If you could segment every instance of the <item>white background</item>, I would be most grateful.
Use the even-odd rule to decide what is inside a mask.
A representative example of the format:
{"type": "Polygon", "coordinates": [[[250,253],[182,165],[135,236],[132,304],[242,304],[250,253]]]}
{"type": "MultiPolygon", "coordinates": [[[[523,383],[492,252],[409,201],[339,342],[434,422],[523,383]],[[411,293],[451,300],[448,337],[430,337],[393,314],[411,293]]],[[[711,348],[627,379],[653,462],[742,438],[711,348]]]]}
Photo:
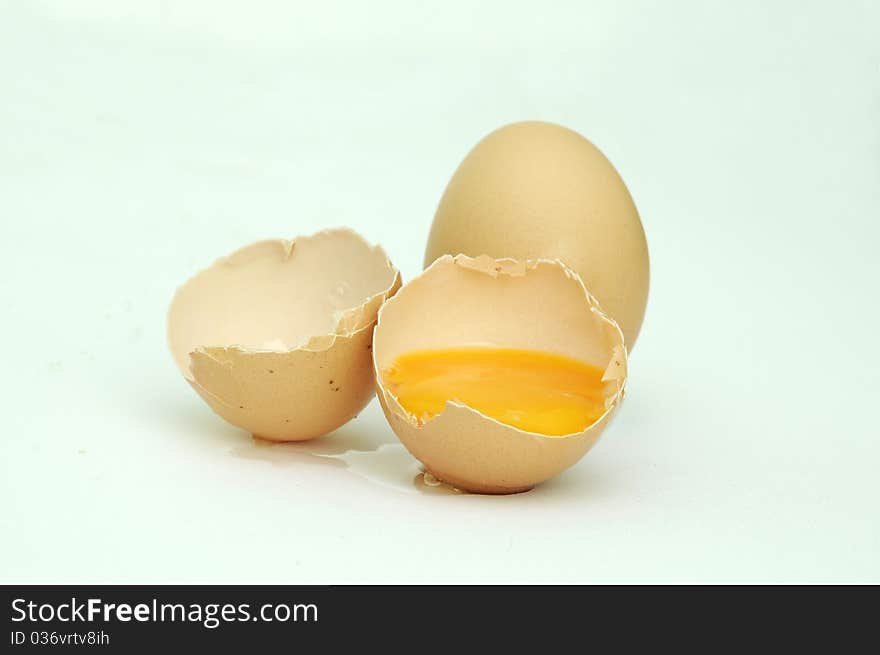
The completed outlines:
{"type": "Polygon", "coordinates": [[[0,2],[0,286],[2,351],[0,469],[0,582],[647,582],[880,581],[878,279],[880,176],[880,6],[876,2],[482,3],[169,2],[72,0],[68,2],[0,2]],[[579,130],[602,148],[619,169],[641,210],[652,256],[652,288],[645,325],[631,360],[628,400],[596,448],[576,467],[530,493],[509,497],[455,495],[418,485],[418,466],[397,443],[375,403],[336,434],[314,444],[266,447],[215,417],[182,380],[165,347],[164,314],[176,286],[218,257],[258,238],[293,236],[345,224],[384,246],[407,280],[418,273],[434,208],[452,171],[483,134],[522,118],[552,120],[579,130]]]}

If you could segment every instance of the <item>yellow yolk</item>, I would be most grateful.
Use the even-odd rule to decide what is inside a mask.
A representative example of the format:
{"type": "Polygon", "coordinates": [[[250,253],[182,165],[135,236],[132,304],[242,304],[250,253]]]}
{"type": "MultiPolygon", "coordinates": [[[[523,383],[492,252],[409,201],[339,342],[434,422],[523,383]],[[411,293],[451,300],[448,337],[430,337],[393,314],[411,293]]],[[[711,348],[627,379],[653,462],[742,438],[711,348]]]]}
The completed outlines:
{"type": "Polygon", "coordinates": [[[525,431],[554,436],[581,432],[601,417],[605,410],[601,369],[569,357],[539,351],[480,346],[417,351],[400,355],[382,375],[384,384],[404,408],[422,423],[442,411],[447,401],[456,401],[498,421],[525,431]]]}

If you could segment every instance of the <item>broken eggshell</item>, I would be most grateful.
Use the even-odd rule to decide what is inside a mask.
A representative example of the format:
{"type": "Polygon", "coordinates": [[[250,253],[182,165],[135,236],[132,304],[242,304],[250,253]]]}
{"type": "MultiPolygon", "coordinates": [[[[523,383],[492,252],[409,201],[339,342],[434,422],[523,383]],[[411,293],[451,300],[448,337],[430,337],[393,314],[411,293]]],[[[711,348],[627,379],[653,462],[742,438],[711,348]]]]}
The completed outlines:
{"type": "Polygon", "coordinates": [[[616,322],[604,313],[577,274],[558,260],[517,260],[445,255],[437,259],[418,277],[412,280],[380,309],[373,340],[373,358],[379,400],[390,425],[406,448],[423,464],[431,475],[460,489],[482,493],[501,494],[525,491],[574,464],[595,444],[623,397],[628,364],[622,333],[616,322]],[[527,432],[502,423],[460,403],[449,400],[442,412],[422,423],[406,411],[383,383],[382,375],[400,355],[413,351],[471,345],[490,345],[545,351],[569,356],[603,369],[605,414],[582,432],[557,437],[527,432]]]}
{"type": "Polygon", "coordinates": [[[380,247],[371,245],[349,229],[332,229],[292,240],[266,240],[249,245],[219,260],[178,289],[168,311],[168,342],[173,356],[184,377],[219,416],[259,437],[277,441],[303,441],[327,434],[352,419],[370,401],[374,389],[371,359],[372,330],[380,307],[401,286],[400,275],[380,247]]]}

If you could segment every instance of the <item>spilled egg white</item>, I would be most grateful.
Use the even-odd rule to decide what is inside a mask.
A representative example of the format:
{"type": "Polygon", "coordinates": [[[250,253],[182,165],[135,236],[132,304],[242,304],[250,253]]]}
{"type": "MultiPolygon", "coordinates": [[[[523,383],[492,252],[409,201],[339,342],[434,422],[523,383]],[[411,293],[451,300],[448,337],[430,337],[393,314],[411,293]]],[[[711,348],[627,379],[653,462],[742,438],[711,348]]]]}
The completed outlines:
{"type": "Polygon", "coordinates": [[[172,355],[183,376],[216,413],[229,422],[261,438],[278,441],[303,441],[329,433],[354,417],[370,400],[374,390],[371,353],[373,328],[382,303],[400,287],[400,275],[381,248],[371,245],[350,229],[332,229],[292,240],[269,240],[251,244],[214,263],[177,289],[167,315],[167,338],[172,355]]]}
{"type": "Polygon", "coordinates": [[[373,339],[373,363],[379,400],[391,427],[408,450],[423,464],[430,475],[455,487],[474,492],[499,494],[521,492],[554,476],[578,461],[596,442],[623,398],[627,371],[627,356],[622,333],[616,322],[604,313],[595,298],[586,290],[579,276],[558,260],[518,260],[446,255],[435,260],[421,275],[407,284],[380,309],[373,339]],[[401,354],[420,350],[472,345],[492,345],[542,351],[568,356],[603,369],[605,413],[582,432],[556,437],[527,432],[500,422],[458,402],[447,402],[444,411],[422,422],[407,412],[385,385],[381,376],[401,354]]]}

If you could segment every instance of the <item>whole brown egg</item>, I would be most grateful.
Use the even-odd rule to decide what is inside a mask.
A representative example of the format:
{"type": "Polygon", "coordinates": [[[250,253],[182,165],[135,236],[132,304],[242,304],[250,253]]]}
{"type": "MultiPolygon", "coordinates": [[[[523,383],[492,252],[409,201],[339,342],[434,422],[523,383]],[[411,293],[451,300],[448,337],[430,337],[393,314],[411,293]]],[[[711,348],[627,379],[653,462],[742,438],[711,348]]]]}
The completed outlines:
{"type": "Polygon", "coordinates": [[[557,258],[576,271],[607,313],[620,325],[628,351],[633,347],[643,321],[649,288],[649,256],[644,230],[633,199],[616,169],[598,148],[580,134],[562,126],[544,122],[522,122],[505,126],[489,134],[472,149],[452,176],[437,208],[425,255],[425,267],[443,254],[522,259],[557,258]]]}

